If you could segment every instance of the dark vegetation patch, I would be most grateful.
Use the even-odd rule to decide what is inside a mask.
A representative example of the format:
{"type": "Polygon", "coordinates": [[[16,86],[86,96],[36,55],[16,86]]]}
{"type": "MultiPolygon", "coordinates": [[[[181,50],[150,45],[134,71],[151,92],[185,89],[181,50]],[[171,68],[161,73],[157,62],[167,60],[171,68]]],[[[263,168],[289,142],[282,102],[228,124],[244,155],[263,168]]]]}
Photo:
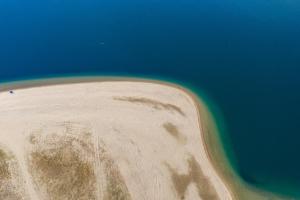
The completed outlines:
{"type": "Polygon", "coordinates": [[[174,185],[176,191],[178,195],[181,199],[185,199],[185,194],[188,187],[191,183],[195,184],[199,195],[202,199],[207,200],[215,200],[219,199],[214,187],[213,187],[208,179],[203,173],[200,167],[200,166],[193,156],[191,156],[188,160],[189,171],[188,174],[180,174],[174,169],[169,165],[167,163],[167,166],[171,174],[172,181],[174,185]]]}
{"type": "Polygon", "coordinates": [[[25,193],[24,184],[23,186],[22,178],[16,158],[12,155],[12,153],[5,151],[4,150],[0,148],[0,199],[11,200],[22,200],[27,199],[27,195],[25,193]]]}
{"type": "Polygon", "coordinates": [[[0,178],[1,182],[3,180],[10,179],[11,177],[11,173],[9,169],[9,159],[6,153],[1,149],[0,150],[0,178]]]}
{"type": "Polygon", "coordinates": [[[177,106],[172,104],[166,103],[161,102],[156,100],[151,99],[142,97],[114,97],[114,100],[125,101],[133,103],[137,103],[151,106],[153,108],[158,110],[162,110],[164,109],[170,111],[174,111],[178,113],[183,116],[185,116],[185,114],[180,107],[177,106]]]}
{"type": "Polygon", "coordinates": [[[30,171],[37,189],[41,193],[46,193],[50,200],[91,200],[96,199],[96,178],[93,161],[95,157],[93,149],[91,134],[82,129],[73,129],[72,124],[66,124],[63,130],[59,133],[49,133],[41,131],[40,133],[29,136],[29,142],[31,145],[31,151],[28,155],[28,162],[30,171]]]}
{"type": "Polygon", "coordinates": [[[106,177],[106,184],[107,182],[106,188],[106,192],[104,198],[104,200],[131,200],[131,196],[129,192],[125,182],[121,174],[117,165],[108,153],[102,148],[100,148],[100,160],[104,166],[105,173],[106,177]]]}
{"type": "Polygon", "coordinates": [[[180,133],[180,132],[177,127],[177,126],[169,122],[167,122],[163,124],[164,129],[179,142],[183,144],[187,143],[186,142],[186,137],[180,133]]]}

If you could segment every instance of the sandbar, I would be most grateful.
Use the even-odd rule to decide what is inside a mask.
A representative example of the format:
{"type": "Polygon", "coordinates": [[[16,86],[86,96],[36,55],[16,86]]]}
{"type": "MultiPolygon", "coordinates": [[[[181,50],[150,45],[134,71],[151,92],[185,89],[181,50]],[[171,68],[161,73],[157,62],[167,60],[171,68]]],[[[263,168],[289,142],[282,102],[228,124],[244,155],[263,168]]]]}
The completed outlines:
{"type": "Polygon", "coordinates": [[[106,80],[104,81],[89,81],[54,84],[14,88],[7,85],[0,93],[0,199],[41,200],[47,199],[64,200],[78,199],[83,200],[99,199],[150,200],[180,199],[195,200],[200,199],[207,200],[229,200],[234,199],[229,187],[217,172],[210,159],[203,136],[201,117],[199,113],[197,100],[188,92],[181,88],[157,82],[134,80],[106,80]]]}

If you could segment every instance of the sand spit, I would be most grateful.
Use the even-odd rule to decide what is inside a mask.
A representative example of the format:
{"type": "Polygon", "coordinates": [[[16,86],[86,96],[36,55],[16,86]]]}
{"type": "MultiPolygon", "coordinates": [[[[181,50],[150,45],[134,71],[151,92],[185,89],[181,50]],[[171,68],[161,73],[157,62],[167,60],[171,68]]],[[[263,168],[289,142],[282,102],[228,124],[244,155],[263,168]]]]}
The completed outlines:
{"type": "Polygon", "coordinates": [[[13,93],[6,91],[0,92],[0,199],[60,200],[167,200],[195,200],[199,199],[208,200],[229,200],[233,198],[229,190],[216,172],[210,161],[203,141],[196,102],[188,93],[177,88],[162,84],[136,81],[107,81],[103,82],[87,82],[15,89],[13,93]]]}

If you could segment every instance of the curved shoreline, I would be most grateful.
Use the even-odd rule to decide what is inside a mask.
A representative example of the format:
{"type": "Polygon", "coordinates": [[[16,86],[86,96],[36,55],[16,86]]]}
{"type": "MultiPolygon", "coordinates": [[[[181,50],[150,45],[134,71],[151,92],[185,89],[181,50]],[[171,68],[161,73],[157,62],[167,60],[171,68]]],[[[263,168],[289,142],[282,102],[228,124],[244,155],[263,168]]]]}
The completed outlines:
{"type": "MultiPolygon", "coordinates": [[[[230,164],[224,156],[224,151],[220,143],[217,138],[218,137],[217,128],[213,128],[217,130],[211,131],[209,125],[205,124],[208,123],[214,125],[214,122],[208,121],[213,119],[210,113],[204,100],[198,95],[187,88],[177,84],[171,82],[167,82],[159,80],[147,79],[143,78],[121,77],[112,77],[90,76],[86,76],[80,77],[62,77],[56,78],[38,79],[21,81],[7,82],[0,84],[0,92],[5,91],[28,88],[35,87],[39,87],[53,85],[57,85],[88,82],[89,83],[94,82],[117,81],[143,82],[150,83],[155,83],[165,85],[176,88],[183,91],[185,93],[190,97],[197,108],[197,114],[200,127],[201,131],[201,136],[203,140],[203,146],[205,150],[207,158],[208,158],[213,170],[222,181],[225,186],[230,193],[231,197],[238,200],[243,196],[243,200],[249,194],[240,194],[239,190],[244,186],[241,181],[235,174],[232,170],[230,164]],[[216,152],[213,152],[212,151],[208,140],[213,140],[214,144],[218,146],[216,152]],[[219,161],[224,161],[221,168],[217,163],[219,161]],[[238,188],[237,184],[242,184],[238,188]],[[238,183],[233,183],[233,181],[237,181],[238,183]],[[216,158],[216,153],[219,155],[216,158]],[[206,114],[207,119],[204,118],[206,114]],[[206,131],[205,127],[208,126],[206,131]]],[[[251,192],[251,197],[259,197],[259,199],[265,199],[260,195],[258,195],[251,192]]]]}

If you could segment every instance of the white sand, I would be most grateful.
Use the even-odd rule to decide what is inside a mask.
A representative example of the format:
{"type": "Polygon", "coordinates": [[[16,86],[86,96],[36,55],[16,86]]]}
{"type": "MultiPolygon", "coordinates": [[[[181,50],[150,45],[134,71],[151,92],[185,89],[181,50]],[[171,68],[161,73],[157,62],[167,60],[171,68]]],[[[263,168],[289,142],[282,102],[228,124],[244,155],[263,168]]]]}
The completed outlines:
{"type": "Polygon", "coordinates": [[[156,83],[128,81],[107,81],[101,82],[67,84],[18,89],[12,95],[7,91],[0,93],[0,149],[11,157],[0,160],[0,199],[27,199],[83,199],[131,199],[135,200],[216,199],[232,199],[230,192],[212,166],[206,153],[201,133],[196,102],[184,91],[173,87],[156,83]],[[1,163],[8,163],[10,176],[1,178],[1,163]],[[74,167],[76,162],[82,163],[78,168],[74,167]],[[51,161],[57,163],[53,168],[51,161]],[[49,169],[42,164],[51,165],[49,169]],[[80,176],[81,171],[85,178],[80,176]],[[42,158],[37,156],[44,154],[42,158]]]}

